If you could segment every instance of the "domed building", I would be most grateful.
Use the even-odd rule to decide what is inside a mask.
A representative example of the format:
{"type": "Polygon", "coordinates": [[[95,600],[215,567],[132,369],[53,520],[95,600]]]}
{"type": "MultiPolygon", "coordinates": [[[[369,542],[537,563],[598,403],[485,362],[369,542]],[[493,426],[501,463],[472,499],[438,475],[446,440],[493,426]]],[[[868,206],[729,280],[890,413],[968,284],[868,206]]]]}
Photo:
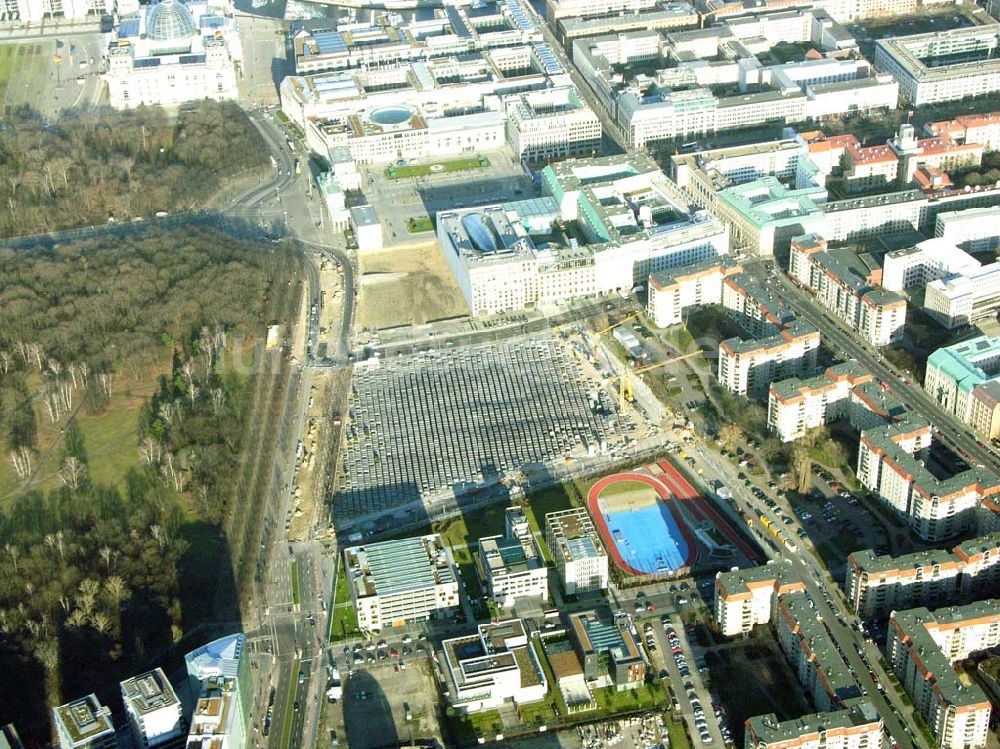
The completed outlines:
{"type": "Polygon", "coordinates": [[[181,0],[161,0],[153,5],[140,8],[137,13],[121,17],[112,33],[107,55],[107,71],[102,78],[108,83],[110,103],[114,108],[125,109],[146,105],[176,106],[187,101],[207,98],[217,100],[237,98],[237,68],[242,57],[239,39],[233,20],[212,9],[203,1],[186,3],[181,0]]]}
{"type": "Polygon", "coordinates": [[[167,54],[173,52],[187,52],[191,50],[192,39],[198,32],[191,12],[181,0],[162,0],[147,11],[145,18],[144,30],[153,54],[167,54]]]}

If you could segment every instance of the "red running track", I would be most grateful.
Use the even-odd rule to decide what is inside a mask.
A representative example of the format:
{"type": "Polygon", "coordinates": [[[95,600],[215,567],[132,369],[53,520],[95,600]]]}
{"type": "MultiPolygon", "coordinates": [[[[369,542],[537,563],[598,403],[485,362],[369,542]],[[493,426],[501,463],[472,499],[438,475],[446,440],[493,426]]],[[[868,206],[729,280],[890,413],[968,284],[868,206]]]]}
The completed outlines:
{"type": "Polygon", "coordinates": [[[692,501],[702,515],[710,520],[725,536],[734,545],[750,560],[761,560],[758,552],[744,540],[704,497],[697,493],[690,484],[668,460],[661,460],[656,464],[671,478],[663,483],[675,487],[675,495],[692,501]]]}
{"type": "Polygon", "coordinates": [[[592,486],[588,494],[588,508],[596,526],[604,539],[609,554],[620,569],[629,574],[642,576],[648,573],[635,569],[623,559],[599,507],[598,499],[601,492],[610,485],[622,481],[635,481],[643,483],[654,489],[663,502],[668,502],[668,507],[687,544],[688,554],[684,564],[689,567],[693,564],[696,550],[696,540],[675,505],[671,501],[671,493],[665,485],[655,478],[647,474],[632,472],[611,475],[601,479],[592,486]]]}

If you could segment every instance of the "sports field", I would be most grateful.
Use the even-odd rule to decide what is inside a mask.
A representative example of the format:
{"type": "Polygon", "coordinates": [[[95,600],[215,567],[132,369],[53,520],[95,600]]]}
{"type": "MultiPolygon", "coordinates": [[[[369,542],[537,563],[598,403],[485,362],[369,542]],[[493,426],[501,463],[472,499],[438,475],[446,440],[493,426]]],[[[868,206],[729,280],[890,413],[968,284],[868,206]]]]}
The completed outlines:
{"type": "Polygon", "coordinates": [[[617,564],[626,572],[632,574],[671,574],[692,563],[695,549],[693,539],[674,503],[661,483],[644,473],[626,473],[608,477],[598,482],[591,490],[589,500],[590,510],[617,564]]]}

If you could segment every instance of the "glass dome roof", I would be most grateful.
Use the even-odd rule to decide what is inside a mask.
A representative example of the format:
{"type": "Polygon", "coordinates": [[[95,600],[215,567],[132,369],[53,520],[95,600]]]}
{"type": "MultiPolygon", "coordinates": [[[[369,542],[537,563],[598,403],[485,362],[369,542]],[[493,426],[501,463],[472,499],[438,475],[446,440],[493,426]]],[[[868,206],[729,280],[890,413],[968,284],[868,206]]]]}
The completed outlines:
{"type": "Polygon", "coordinates": [[[163,0],[151,8],[146,18],[146,34],[149,39],[156,40],[167,40],[189,38],[196,33],[196,27],[191,12],[180,0],[163,0]]]}

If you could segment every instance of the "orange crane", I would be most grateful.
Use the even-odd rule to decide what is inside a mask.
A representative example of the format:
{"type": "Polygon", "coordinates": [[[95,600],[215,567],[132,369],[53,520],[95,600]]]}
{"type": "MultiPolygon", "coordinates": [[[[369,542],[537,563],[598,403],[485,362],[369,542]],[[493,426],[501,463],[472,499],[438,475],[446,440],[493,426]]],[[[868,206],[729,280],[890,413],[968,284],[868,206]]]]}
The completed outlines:
{"type": "Polygon", "coordinates": [[[621,320],[612,324],[601,330],[594,333],[593,336],[592,348],[593,354],[593,363],[595,367],[599,366],[599,356],[598,358],[599,342],[600,336],[612,329],[629,321],[639,316],[641,312],[636,312],[621,320]]]}

